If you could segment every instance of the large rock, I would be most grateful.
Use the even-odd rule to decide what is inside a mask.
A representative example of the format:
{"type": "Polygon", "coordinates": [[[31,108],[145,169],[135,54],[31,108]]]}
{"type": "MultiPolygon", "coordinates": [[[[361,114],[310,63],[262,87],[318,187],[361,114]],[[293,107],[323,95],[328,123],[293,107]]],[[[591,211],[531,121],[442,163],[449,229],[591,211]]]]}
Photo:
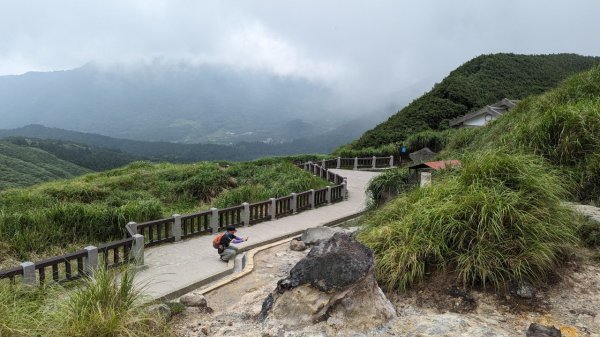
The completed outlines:
{"type": "Polygon", "coordinates": [[[293,267],[288,277],[279,281],[275,290],[263,302],[260,318],[277,322],[288,328],[297,328],[321,321],[325,321],[339,329],[352,330],[367,330],[381,325],[396,315],[394,307],[387,299],[377,284],[374,269],[374,260],[371,250],[344,233],[335,233],[333,237],[314,246],[307,256],[293,267]]]}
{"type": "Polygon", "coordinates": [[[313,245],[317,244],[322,241],[328,240],[336,233],[343,232],[343,229],[336,227],[312,227],[314,228],[309,228],[304,231],[301,237],[301,241],[308,245],[313,245]]]}

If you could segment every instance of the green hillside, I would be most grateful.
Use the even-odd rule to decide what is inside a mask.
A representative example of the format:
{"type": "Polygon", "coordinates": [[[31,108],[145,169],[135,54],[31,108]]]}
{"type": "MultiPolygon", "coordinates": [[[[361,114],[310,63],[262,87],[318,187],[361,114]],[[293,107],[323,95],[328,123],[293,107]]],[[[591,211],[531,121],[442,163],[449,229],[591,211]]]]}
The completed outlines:
{"type": "Polygon", "coordinates": [[[50,153],[61,159],[75,164],[93,171],[102,171],[123,166],[129,163],[136,161],[144,160],[145,158],[122,152],[122,151],[82,144],[68,141],[49,139],[44,139],[24,137],[10,137],[3,140],[17,145],[38,148],[50,153]]]}
{"type": "Polygon", "coordinates": [[[60,159],[53,155],[40,149],[24,146],[15,145],[9,142],[0,141],[0,191],[8,188],[28,186],[52,180],[74,177],[86,173],[90,172],[90,170],[60,159]]]}
{"type": "Polygon", "coordinates": [[[588,57],[572,54],[538,55],[494,54],[479,56],[469,61],[450,73],[442,82],[437,84],[428,92],[373,129],[368,131],[348,147],[358,149],[403,141],[412,134],[424,130],[446,128],[448,120],[504,98],[521,99],[531,95],[539,94],[554,87],[569,76],[588,69],[600,62],[599,57],[588,57]]]}
{"type": "Polygon", "coordinates": [[[0,266],[5,258],[20,260],[71,248],[75,245],[99,243],[123,237],[125,224],[130,221],[140,222],[170,216],[174,213],[182,214],[205,209],[238,205],[244,202],[254,202],[305,190],[322,188],[327,185],[326,181],[298,168],[286,159],[266,159],[257,162],[231,163],[200,162],[193,164],[180,164],[136,162],[124,167],[99,173],[93,173],[72,179],[46,183],[27,188],[6,190],[0,193],[0,266]]]}
{"type": "MultiPolygon", "coordinates": [[[[366,227],[360,238],[375,251],[379,280],[389,288],[404,289],[441,273],[448,275],[455,283],[478,286],[492,285],[498,290],[505,290],[511,285],[525,281],[543,283],[558,272],[561,264],[570,259],[580,242],[594,242],[592,235],[598,231],[598,225],[581,219],[564,202],[577,199],[600,204],[600,65],[570,77],[556,88],[541,95],[525,98],[516,108],[484,127],[450,132],[436,131],[440,139],[446,137],[449,141],[440,156],[444,158],[461,159],[461,168],[434,173],[434,182],[430,187],[413,189],[407,186],[401,169],[394,175],[389,173],[372,183],[371,191],[392,190],[393,185],[402,194],[366,217],[366,227]],[[397,238],[392,245],[388,237],[397,238]]],[[[429,137],[435,139],[435,131],[429,137]]]]}

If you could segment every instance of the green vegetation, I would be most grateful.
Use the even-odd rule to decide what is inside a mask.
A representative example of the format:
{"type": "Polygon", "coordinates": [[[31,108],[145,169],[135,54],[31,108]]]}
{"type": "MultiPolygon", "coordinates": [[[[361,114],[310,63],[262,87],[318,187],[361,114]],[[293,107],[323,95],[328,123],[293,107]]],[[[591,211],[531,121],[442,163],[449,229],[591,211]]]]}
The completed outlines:
{"type": "Polygon", "coordinates": [[[168,336],[173,335],[163,318],[149,311],[144,303],[144,299],[139,290],[134,289],[133,276],[131,272],[126,271],[117,276],[114,271],[99,270],[93,277],[88,278],[77,284],[75,289],[64,289],[57,285],[34,289],[0,282],[0,336],[30,336],[115,337],[168,336]]]}
{"type": "Polygon", "coordinates": [[[349,145],[345,145],[338,148],[331,155],[347,158],[352,158],[357,157],[361,158],[374,156],[379,156],[383,157],[392,155],[397,156],[399,155],[399,151],[397,146],[393,144],[389,144],[376,147],[368,147],[359,149],[355,149],[349,145]]]}
{"type": "Polygon", "coordinates": [[[397,169],[387,170],[372,179],[371,180],[367,188],[367,193],[371,196],[374,203],[371,208],[382,204],[397,196],[402,193],[409,191],[414,185],[416,181],[416,177],[410,173],[407,168],[399,168],[397,169]]]}
{"type": "Polygon", "coordinates": [[[460,116],[503,98],[520,99],[543,92],[554,87],[569,76],[581,71],[589,69],[600,62],[600,57],[586,57],[572,54],[536,55],[495,54],[476,57],[450,73],[442,82],[435,85],[432,90],[417,99],[384,122],[366,133],[349,146],[353,149],[358,149],[405,141],[411,134],[430,129],[441,129],[446,128],[450,119],[460,116]]]}
{"type": "Polygon", "coordinates": [[[466,285],[492,285],[498,289],[505,287],[508,282],[525,280],[536,281],[546,277],[562,259],[570,246],[577,242],[572,211],[561,203],[567,195],[562,182],[540,157],[529,155],[509,155],[502,152],[492,150],[462,157],[463,167],[444,176],[432,186],[414,190],[397,198],[366,218],[366,229],[360,235],[360,239],[375,251],[379,278],[388,288],[403,289],[424,279],[427,272],[442,271],[455,275],[456,281],[466,285]]]}
{"type": "Polygon", "coordinates": [[[125,167],[100,173],[88,174],[71,180],[47,183],[25,189],[14,189],[0,192],[0,255],[4,259],[10,256],[20,260],[31,258],[31,254],[43,254],[52,250],[69,248],[74,244],[92,244],[122,238],[125,224],[130,221],[141,222],[168,216],[174,213],[182,214],[209,208],[213,205],[224,207],[236,205],[242,201],[253,202],[284,195],[312,188],[317,189],[326,186],[326,182],[282,159],[269,159],[261,162],[239,163],[216,163],[204,162],[193,164],[153,164],[145,162],[135,162],[125,167]]]}
{"type": "Polygon", "coordinates": [[[22,187],[52,180],[69,178],[89,172],[89,170],[58,158],[48,152],[35,148],[16,145],[8,142],[0,141],[0,190],[16,187],[22,187]]]}
{"type": "Polygon", "coordinates": [[[422,280],[431,272],[442,271],[454,276],[459,283],[474,285],[491,284],[501,289],[511,282],[543,280],[563,260],[566,252],[581,240],[589,247],[597,247],[600,236],[597,223],[586,221],[577,216],[564,204],[564,200],[573,199],[596,202],[600,201],[600,104],[600,66],[588,71],[572,76],[558,87],[542,95],[522,100],[516,108],[485,127],[467,130],[426,132],[412,138],[419,144],[446,144],[440,157],[461,159],[462,167],[438,176],[431,187],[409,191],[368,216],[361,239],[375,250],[380,278],[388,287],[402,289],[422,280]]]}
{"type": "Polygon", "coordinates": [[[52,154],[61,159],[75,164],[93,171],[102,171],[123,166],[131,162],[142,160],[145,158],[106,148],[102,148],[61,140],[43,139],[19,137],[10,137],[3,140],[20,146],[38,148],[52,154]]]}

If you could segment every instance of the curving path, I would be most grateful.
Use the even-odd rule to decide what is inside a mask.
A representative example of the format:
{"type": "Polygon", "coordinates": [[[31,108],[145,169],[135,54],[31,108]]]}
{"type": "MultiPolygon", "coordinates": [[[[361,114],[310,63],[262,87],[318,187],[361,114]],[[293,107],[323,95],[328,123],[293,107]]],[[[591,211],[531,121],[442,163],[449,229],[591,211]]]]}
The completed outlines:
{"type": "MultiPolygon", "coordinates": [[[[145,265],[137,274],[137,283],[144,287],[144,292],[155,299],[162,298],[173,298],[232,272],[233,264],[220,261],[216,252],[212,245],[212,236],[203,236],[174,243],[167,244],[145,249],[145,265]]],[[[249,241],[237,246],[244,250],[274,241],[290,235],[295,235],[307,228],[323,225],[358,214],[364,210],[367,199],[364,191],[370,179],[379,173],[375,172],[341,170],[331,170],[348,178],[348,200],[272,221],[263,222],[250,227],[242,227],[238,229],[238,236],[249,236],[249,241]]]]}

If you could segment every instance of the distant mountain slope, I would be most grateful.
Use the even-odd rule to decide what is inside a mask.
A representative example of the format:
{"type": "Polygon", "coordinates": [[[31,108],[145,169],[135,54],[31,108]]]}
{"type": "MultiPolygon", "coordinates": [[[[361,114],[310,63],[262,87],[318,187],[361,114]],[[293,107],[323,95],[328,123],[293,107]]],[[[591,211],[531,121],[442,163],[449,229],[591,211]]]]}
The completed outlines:
{"type": "Polygon", "coordinates": [[[10,137],[3,140],[16,145],[38,148],[52,154],[61,159],[94,171],[102,171],[123,166],[134,161],[145,160],[145,157],[137,156],[113,149],[93,146],[67,141],[51,139],[43,139],[27,137],[10,137]]]}
{"type": "Polygon", "coordinates": [[[30,125],[16,129],[0,130],[0,138],[15,137],[21,137],[58,140],[83,144],[94,147],[117,150],[133,156],[153,160],[176,162],[191,162],[205,160],[228,160],[237,161],[250,160],[266,156],[299,154],[304,153],[328,153],[341,144],[349,141],[360,135],[365,128],[376,124],[373,115],[359,119],[351,120],[337,128],[333,129],[322,134],[281,144],[273,143],[269,144],[261,142],[244,142],[233,145],[203,144],[186,144],[166,142],[149,142],[114,138],[92,133],[85,133],[55,128],[51,128],[40,125],[30,125]]]}
{"type": "Polygon", "coordinates": [[[84,132],[94,132],[118,138],[152,141],[168,141],[188,143],[211,143],[226,144],[244,141],[262,141],[266,139],[289,140],[320,133],[338,125],[339,121],[334,118],[333,95],[330,89],[321,83],[294,77],[284,77],[260,71],[238,70],[216,65],[205,65],[197,66],[156,62],[151,64],[109,69],[91,64],[72,70],[49,72],[32,72],[16,76],[0,76],[0,117],[2,128],[14,128],[30,124],[39,124],[84,132]],[[296,119],[308,121],[304,124],[296,124],[292,131],[281,127],[296,119]]]}
{"type": "Polygon", "coordinates": [[[64,178],[69,178],[90,172],[89,170],[66,161],[62,160],[51,154],[40,149],[17,145],[4,141],[0,141],[0,190],[15,187],[24,187],[47,181],[64,178]]]}
{"type": "Polygon", "coordinates": [[[351,147],[357,149],[391,143],[405,140],[410,134],[428,129],[437,129],[444,126],[449,119],[462,115],[503,98],[522,99],[530,95],[539,94],[555,86],[572,74],[586,70],[600,62],[600,57],[588,57],[572,54],[538,55],[495,54],[478,56],[450,73],[442,82],[437,84],[429,91],[392,116],[387,121],[364,133],[359,139],[352,143],[351,147]]]}

